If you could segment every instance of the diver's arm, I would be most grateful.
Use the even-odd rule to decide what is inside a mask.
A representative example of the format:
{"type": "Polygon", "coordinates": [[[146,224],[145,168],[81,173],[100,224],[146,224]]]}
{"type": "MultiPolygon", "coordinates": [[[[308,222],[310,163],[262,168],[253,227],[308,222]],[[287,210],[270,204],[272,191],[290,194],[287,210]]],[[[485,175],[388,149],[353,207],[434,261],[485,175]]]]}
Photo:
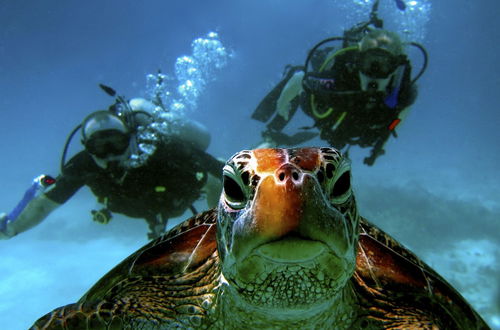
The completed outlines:
{"type": "Polygon", "coordinates": [[[400,90],[398,98],[398,108],[406,109],[414,103],[418,95],[418,87],[416,83],[411,81],[411,65],[408,64],[405,69],[403,74],[401,90],[400,90]]]}
{"type": "Polygon", "coordinates": [[[88,172],[90,164],[97,168],[89,154],[85,152],[80,152],[71,158],[66,164],[62,173],[55,179],[55,183],[41,193],[29,198],[31,199],[24,205],[24,201],[26,195],[16,208],[23,203],[22,210],[11,218],[8,218],[13,212],[8,216],[4,214],[0,215],[0,223],[2,226],[0,230],[0,239],[8,239],[20,233],[28,230],[42,222],[54,209],[63,204],[73,196],[84,184],[84,174],[88,172]]]}
{"type": "MultiPolygon", "coordinates": [[[[6,230],[0,231],[0,239],[8,239],[22,232],[29,230],[43,221],[53,210],[62,205],[48,198],[45,194],[41,194],[30,201],[16,219],[13,222],[7,221],[5,229],[6,230]]],[[[2,214],[0,218],[2,222],[7,216],[6,214],[2,214]]]]}

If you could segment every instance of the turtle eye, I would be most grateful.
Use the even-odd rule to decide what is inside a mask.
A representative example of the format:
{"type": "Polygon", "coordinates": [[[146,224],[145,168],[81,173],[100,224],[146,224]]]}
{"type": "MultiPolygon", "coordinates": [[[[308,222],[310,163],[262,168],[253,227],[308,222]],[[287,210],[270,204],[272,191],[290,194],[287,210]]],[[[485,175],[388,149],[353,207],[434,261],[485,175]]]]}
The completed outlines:
{"type": "Polygon", "coordinates": [[[336,181],[333,186],[331,193],[331,197],[334,198],[340,198],[349,192],[351,186],[350,183],[350,173],[349,171],[345,171],[336,181]]]}
{"type": "Polygon", "coordinates": [[[225,197],[226,203],[232,208],[237,209],[241,209],[246,206],[247,198],[247,190],[244,184],[245,173],[247,177],[248,176],[247,172],[243,172],[240,176],[236,173],[232,167],[229,171],[225,169],[223,176],[223,192],[225,197]]]}
{"type": "Polygon", "coordinates": [[[237,183],[236,181],[231,178],[227,176],[223,176],[223,185],[226,196],[229,200],[236,202],[242,202],[245,198],[244,194],[241,188],[237,183]]]}
{"type": "Polygon", "coordinates": [[[352,192],[351,185],[350,166],[347,164],[342,164],[336,173],[333,174],[331,183],[330,187],[330,199],[333,204],[342,204],[346,202],[350,197],[352,192]]]}

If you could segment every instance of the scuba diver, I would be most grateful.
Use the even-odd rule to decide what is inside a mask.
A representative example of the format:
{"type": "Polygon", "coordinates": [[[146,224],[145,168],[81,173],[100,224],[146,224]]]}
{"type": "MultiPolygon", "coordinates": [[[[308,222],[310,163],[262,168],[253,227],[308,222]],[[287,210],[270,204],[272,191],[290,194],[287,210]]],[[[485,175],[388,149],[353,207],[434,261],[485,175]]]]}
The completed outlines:
{"type": "MultiPolygon", "coordinates": [[[[217,203],[221,188],[220,175],[224,164],[205,152],[210,140],[210,135],[206,128],[199,123],[178,117],[172,124],[178,126],[170,129],[171,134],[159,137],[154,144],[154,150],[142,162],[136,163],[131,162],[140,152],[139,130],[153,123],[153,117],[149,111],[158,105],[144,99],[133,99],[129,101],[117,96],[117,101],[107,110],[96,111],[85,118],[81,125],[77,126],[69,136],[63,151],[60,175],[55,179],[49,176],[37,177],[23,199],[11,213],[0,215],[0,239],[8,239],[35,226],[41,222],[55,209],[66,202],[84,185],[88,186],[102,205],[101,209],[92,211],[93,220],[106,225],[111,219],[113,211],[134,218],[144,218],[149,226],[148,238],[153,239],[161,235],[165,230],[169,218],[180,216],[187,210],[197,213],[192,204],[205,194],[210,207],[214,207],[217,203]],[[73,136],[80,129],[84,150],[77,153],[67,163],[65,159],[67,150],[73,136]]],[[[106,86],[100,86],[110,94],[115,94],[114,90],[106,86]]]]}
{"type": "MultiPolygon", "coordinates": [[[[396,33],[383,29],[383,22],[377,15],[379,1],[375,0],[368,21],[359,24],[344,32],[344,36],[325,39],[317,44],[310,50],[303,66],[287,66],[284,77],[260,103],[251,117],[262,122],[267,122],[266,129],[262,134],[264,141],[260,146],[296,145],[316,137],[318,133],[308,130],[315,127],[319,130],[320,138],[326,141],[332,146],[347,153],[352,145],[357,145],[363,148],[371,147],[371,155],[364,159],[364,163],[370,166],[374,164],[377,157],[385,153],[383,147],[391,135],[397,137],[396,128],[406,116],[410,105],[415,101],[417,94],[416,82],[421,76],[427,67],[427,53],[422,46],[414,42],[406,43],[419,49],[422,53],[424,58],[422,67],[415,77],[411,76],[412,66],[404,50],[404,44],[396,33]],[[292,118],[299,106],[315,122],[313,127],[302,127],[303,131],[290,136],[281,131],[292,118]],[[342,48],[337,49],[330,44],[334,42],[342,42],[342,48]]],[[[404,2],[397,0],[398,9],[405,10],[404,2]]]]}

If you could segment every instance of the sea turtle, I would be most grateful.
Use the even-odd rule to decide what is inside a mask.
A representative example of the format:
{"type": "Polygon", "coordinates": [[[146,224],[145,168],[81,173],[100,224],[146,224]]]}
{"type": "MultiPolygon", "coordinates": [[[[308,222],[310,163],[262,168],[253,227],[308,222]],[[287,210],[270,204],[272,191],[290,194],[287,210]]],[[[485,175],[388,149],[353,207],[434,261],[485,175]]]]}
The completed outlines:
{"type": "Polygon", "coordinates": [[[235,329],[488,329],[486,323],[446,281],[395,240],[359,215],[353,194],[349,161],[333,148],[304,148],[300,149],[263,149],[240,151],[226,163],[223,171],[224,187],[217,210],[206,211],[185,221],[158,239],[151,242],[123,261],[100,280],[78,302],[57,309],[36,321],[31,329],[168,329],[172,328],[235,329]]]}

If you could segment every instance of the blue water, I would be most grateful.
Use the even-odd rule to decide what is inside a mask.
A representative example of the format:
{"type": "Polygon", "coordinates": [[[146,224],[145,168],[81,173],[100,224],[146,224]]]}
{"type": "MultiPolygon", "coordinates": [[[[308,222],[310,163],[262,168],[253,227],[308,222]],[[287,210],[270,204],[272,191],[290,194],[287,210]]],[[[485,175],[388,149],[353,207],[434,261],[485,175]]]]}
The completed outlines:
{"type": "MultiPolygon", "coordinates": [[[[214,30],[233,56],[226,67],[217,73],[217,80],[208,84],[198,100],[198,107],[188,115],[202,122],[213,132],[209,150],[214,156],[227,158],[236,151],[257,145],[263,125],[250,119],[251,113],[260,100],[279,79],[285,64],[302,64],[309,48],[322,39],[340,34],[343,29],[366,17],[370,1],[351,0],[166,1],[162,0],[134,1],[130,0],[84,1],[53,0],[47,1],[4,1],[0,3],[0,150],[3,176],[0,188],[0,211],[8,212],[15,206],[34,177],[42,173],[57,175],[61,151],[67,134],[90,112],[107,107],[113,100],[96,87],[98,83],[108,84],[128,97],[144,96],[146,75],[160,70],[173,75],[175,61],[179,56],[191,54],[191,41],[214,30]]],[[[397,138],[387,143],[386,152],[372,168],[361,164],[368,150],[352,149],[354,183],[362,214],[402,240],[455,284],[493,326],[500,327],[494,317],[500,313],[500,254],[500,179],[499,170],[500,116],[497,99],[500,91],[500,24],[497,18],[500,6],[496,0],[470,1],[466,0],[406,1],[408,13],[404,17],[393,0],[382,0],[380,13],[387,26],[401,30],[408,29],[408,38],[424,44],[430,55],[429,68],[419,82],[419,96],[397,138]],[[423,6],[423,11],[410,12],[411,4],[423,6]]],[[[73,199],[52,214],[39,226],[8,241],[0,241],[0,324],[2,329],[26,329],[36,319],[53,308],[75,301],[99,278],[114,265],[146,242],[146,225],[141,221],[117,216],[106,226],[92,223],[89,212],[96,204],[88,190],[82,189],[73,199]]],[[[297,115],[298,127],[312,123],[306,117],[297,115]]],[[[312,144],[325,145],[317,139],[312,144]]],[[[75,142],[72,152],[79,150],[75,142]]]]}

